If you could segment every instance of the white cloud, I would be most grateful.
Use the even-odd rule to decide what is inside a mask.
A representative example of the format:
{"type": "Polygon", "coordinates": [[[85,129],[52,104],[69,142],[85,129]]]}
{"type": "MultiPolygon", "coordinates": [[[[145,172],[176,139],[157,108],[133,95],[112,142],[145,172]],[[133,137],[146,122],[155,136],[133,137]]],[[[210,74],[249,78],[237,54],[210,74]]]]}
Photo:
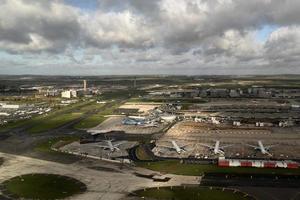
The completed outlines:
{"type": "Polygon", "coordinates": [[[271,64],[278,67],[278,66],[283,68],[291,66],[299,66],[300,62],[300,26],[290,26],[288,27],[284,27],[280,28],[272,33],[267,41],[265,45],[265,52],[266,50],[265,57],[270,61],[270,65],[271,64]]]}
{"type": "Polygon", "coordinates": [[[146,47],[151,44],[151,35],[153,35],[150,27],[148,28],[142,17],[134,15],[132,12],[128,11],[118,12],[106,12],[99,11],[92,15],[86,16],[81,19],[82,28],[84,36],[83,40],[87,43],[85,44],[95,46],[101,48],[111,47],[113,45],[123,46],[128,48],[135,47],[146,47]]]}
{"type": "Polygon", "coordinates": [[[118,70],[129,72],[145,72],[144,68],[158,72],[184,72],[188,69],[197,72],[202,71],[216,73],[226,71],[230,73],[236,70],[240,72],[247,71],[274,70],[278,72],[294,69],[300,73],[299,65],[300,41],[300,0],[254,0],[250,1],[240,0],[187,0],[183,1],[171,0],[100,0],[98,9],[89,12],[66,4],[62,1],[56,0],[52,1],[48,0],[41,1],[29,0],[0,0],[0,50],[18,55],[35,54],[32,59],[43,54],[49,54],[52,59],[40,65],[50,65],[54,68],[59,65],[52,55],[58,55],[64,57],[62,64],[77,67],[79,71],[85,66],[95,69],[109,68],[113,74],[118,70]],[[256,32],[265,25],[274,25],[279,28],[272,33],[264,44],[256,39],[256,32]]]}
{"type": "Polygon", "coordinates": [[[45,51],[60,52],[70,44],[76,44],[80,30],[80,26],[78,22],[79,13],[78,10],[70,6],[62,4],[60,1],[46,1],[18,0],[1,0],[0,3],[0,48],[9,51],[17,53],[36,52],[45,51]]]}

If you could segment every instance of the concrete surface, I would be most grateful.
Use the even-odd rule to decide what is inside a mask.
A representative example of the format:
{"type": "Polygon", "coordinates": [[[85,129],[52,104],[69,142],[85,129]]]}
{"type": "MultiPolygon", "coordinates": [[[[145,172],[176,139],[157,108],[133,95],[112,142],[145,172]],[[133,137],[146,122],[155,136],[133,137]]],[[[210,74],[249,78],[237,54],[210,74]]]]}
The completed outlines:
{"type": "MultiPolygon", "coordinates": [[[[199,177],[169,175],[172,179],[167,182],[155,182],[151,179],[138,177],[133,174],[136,171],[143,170],[145,169],[133,168],[125,168],[118,172],[105,170],[103,171],[90,169],[78,163],[68,164],[62,164],[21,156],[3,153],[0,153],[0,157],[4,157],[4,162],[0,169],[0,182],[2,182],[13,177],[30,173],[50,173],[68,176],[78,179],[87,185],[87,192],[82,194],[70,197],[69,199],[76,200],[102,200],[100,199],[109,200],[117,200],[126,196],[129,192],[147,187],[174,186],[184,184],[195,184],[199,183],[199,177]]],[[[106,167],[109,167],[109,164],[105,163],[106,167]]]]}

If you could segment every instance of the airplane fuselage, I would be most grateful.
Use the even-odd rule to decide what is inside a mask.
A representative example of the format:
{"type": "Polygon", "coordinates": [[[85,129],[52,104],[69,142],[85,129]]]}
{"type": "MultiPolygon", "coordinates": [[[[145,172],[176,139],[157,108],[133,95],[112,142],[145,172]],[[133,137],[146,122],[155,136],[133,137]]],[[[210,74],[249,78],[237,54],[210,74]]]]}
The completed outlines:
{"type": "Polygon", "coordinates": [[[115,151],[115,147],[113,146],[112,141],[108,140],[107,143],[108,146],[111,152],[115,151]]]}
{"type": "Polygon", "coordinates": [[[202,145],[208,148],[209,148],[210,151],[215,154],[224,154],[224,150],[221,148],[224,148],[220,146],[220,141],[216,141],[214,145],[215,146],[211,146],[206,144],[202,145]]]}
{"type": "Polygon", "coordinates": [[[263,144],[262,145],[262,141],[258,141],[258,145],[259,149],[260,150],[262,154],[267,154],[268,152],[265,148],[263,144]]]}
{"type": "Polygon", "coordinates": [[[179,154],[183,151],[182,150],[177,144],[175,141],[171,141],[172,144],[174,149],[175,149],[178,154],[179,154]]]}
{"type": "Polygon", "coordinates": [[[213,150],[215,154],[221,153],[220,152],[220,141],[216,141],[214,148],[214,150],[213,150]]]}

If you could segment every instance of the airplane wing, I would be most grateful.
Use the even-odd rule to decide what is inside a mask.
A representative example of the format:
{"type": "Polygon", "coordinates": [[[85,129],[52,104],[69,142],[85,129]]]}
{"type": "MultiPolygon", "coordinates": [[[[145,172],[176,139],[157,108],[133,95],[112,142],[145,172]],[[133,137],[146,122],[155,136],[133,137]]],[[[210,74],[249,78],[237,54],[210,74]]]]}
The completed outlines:
{"type": "Polygon", "coordinates": [[[186,147],[190,145],[191,144],[187,144],[179,147],[183,149],[186,147]]]}
{"type": "Polygon", "coordinates": [[[221,149],[223,149],[234,145],[232,144],[228,145],[220,146],[221,149]]]}
{"type": "Polygon", "coordinates": [[[170,149],[174,149],[174,147],[166,146],[162,145],[158,145],[157,147],[161,147],[170,149]]]}
{"type": "Polygon", "coordinates": [[[121,142],[113,144],[114,147],[120,146],[122,144],[126,143],[126,141],[121,141],[121,142]]]}
{"type": "Polygon", "coordinates": [[[277,144],[273,145],[265,146],[265,149],[269,149],[275,146],[277,146],[277,144]]]}
{"type": "Polygon", "coordinates": [[[215,147],[205,144],[199,143],[199,145],[209,148],[213,148],[215,147]]]}
{"type": "Polygon", "coordinates": [[[248,144],[244,144],[246,145],[254,148],[260,148],[257,146],[248,144]]]}
{"type": "Polygon", "coordinates": [[[103,145],[95,145],[96,147],[105,148],[111,148],[109,146],[103,145]]]}
{"type": "Polygon", "coordinates": [[[104,142],[98,142],[97,143],[89,144],[91,143],[83,144],[81,145],[85,145],[97,147],[108,148],[110,147],[107,145],[106,146],[104,142]]]}

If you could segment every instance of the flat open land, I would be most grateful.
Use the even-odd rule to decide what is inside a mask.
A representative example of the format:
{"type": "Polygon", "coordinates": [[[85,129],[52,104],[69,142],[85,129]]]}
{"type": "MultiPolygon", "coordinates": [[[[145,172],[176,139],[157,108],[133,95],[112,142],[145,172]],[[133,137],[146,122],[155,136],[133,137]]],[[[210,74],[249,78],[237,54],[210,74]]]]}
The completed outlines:
{"type": "Polygon", "coordinates": [[[54,129],[78,119],[85,113],[92,110],[93,109],[95,109],[96,104],[95,106],[95,102],[86,101],[82,101],[63,107],[59,107],[61,108],[54,110],[51,112],[43,115],[37,116],[35,116],[29,119],[12,122],[0,127],[1,131],[7,131],[11,129],[22,127],[24,127],[27,132],[32,133],[39,133],[48,131],[52,129],[54,129]]]}
{"type": "MultiPolygon", "coordinates": [[[[1,183],[14,177],[26,174],[39,173],[59,174],[59,175],[72,177],[84,183],[87,187],[87,191],[83,193],[72,196],[72,200],[83,200],[81,199],[97,200],[101,199],[106,200],[118,200],[127,196],[130,192],[149,187],[177,186],[190,183],[195,184],[199,182],[199,178],[182,176],[170,175],[171,180],[167,182],[155,182],[151,179],[144,178],[134,175],[135,170],[124,166],[121,171],[118,165],[98,161],[92,165],[93,161],[86,160],[68,165],[52,162],[26,157],[13,155],[11,154],[0,153],[0,157],[4,157],[6,162],[0,167],[0,183],[1,183]],[[94,165],[94,169],[90,168],[94,165]]],[[[135,169],[139,171],[144,169],[135,169]]]]}
{"type": "Polygon", "coordinates": [[[243,200],[250,199],[250,197],[246,197],[244,193],[235,192],[235,190],[231,190],[214,189],[206,187],[175,187],[171,188],[159,188],[161,189],[154,188],[150,188],[146,190],[143,190],[135,192],[136,194],[142,198],[144,197],[149,198],[154,198],[160,200],[160,199],[167,200],[174,200],[172,199],[181,200],[187,200],[185,199],[194,200],[202,199],[217,200],[243,200]]]}
{"type": "Polygon", "coordinates": [[[82,120],[77,124],[74,127],[74,128],[79,129],[87,129],[95,127],[100,124],[107,118],[106,115],[109,115],[113,113],[115,109],[119,106],[120,102],[118,101],[111,101],[111,102],[104,104],[100,104],[92,105],[88,107],[82,107],[89,112],[93,112],[93,113],[82,120]]]}
{"type": "Polygon", "coordinates": [[[82,117],[82,113],[71,113],[67,114],[62,114],[58,116],[51,118],[42,120],[27,131],[31,132],[29,133],[39,133],[53,129],[61,126],[67,123],[79,118],[81,115],[82,117]]]}
{"type": "Polygon", "coordinates": [[[241,175],[250,174],[264,174],[262,175],[271,174],[285,174],[300,175],[300,169],[295,169],[273,168],[258,168],[236,167],[228,167],[226,168],[215,165],[207,164],[185,164],[180,162],[176,160],[167,160],[169,161],[147,162],[138,162],[137,165],[141,167],[144,167],[151,170],[158,171],[165,173],[169,173],[182,175],[199,176],[203,175],[207,173],[224,174],[224,173],[231,174],[243,174],[241,175]]]}
{"type": "Polygon", "coordinates": [[[6,181],[2,185],[3,187],[2,191],[5,195],[12,196],[17,198],[38,199],[60,199],[72,196],[76,194],[86,192],[86,186],[82,183],[77,180],[70,177],[52,174],[27,174],[15,177],[6,181]]]}

